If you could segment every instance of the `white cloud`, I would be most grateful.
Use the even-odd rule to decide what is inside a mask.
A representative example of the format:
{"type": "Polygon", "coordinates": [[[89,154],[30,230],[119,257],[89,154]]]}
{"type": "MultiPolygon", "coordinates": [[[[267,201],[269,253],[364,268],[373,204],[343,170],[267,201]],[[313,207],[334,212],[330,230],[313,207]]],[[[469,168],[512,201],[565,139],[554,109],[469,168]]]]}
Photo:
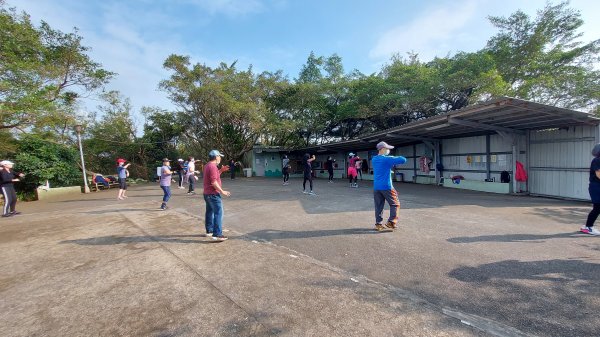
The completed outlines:
{"type": "Polygon", "coordinates": [[[182,0],[183,2],[192,4],[197,6],[211,14],[223,14],[234,17],[242,15],[257,13],[261,12],[266,8],[263,2],[259,0],[182,0]]]}
{"type": "Polygon", "coordinates": [[[370,57],[377,60],[386,59],[397,53],[417,52],[422,60],[429,60],[437,56],[444,56],[456,48],[454,41],[469,39],[467,35],[459,31],[471,21],[476,14],[477,3],[473,0],[467,0],[436,8],[426,8],[423,13],[407,23],[395,27],[382,34],[373,48],[369,52],[370,57]]]}

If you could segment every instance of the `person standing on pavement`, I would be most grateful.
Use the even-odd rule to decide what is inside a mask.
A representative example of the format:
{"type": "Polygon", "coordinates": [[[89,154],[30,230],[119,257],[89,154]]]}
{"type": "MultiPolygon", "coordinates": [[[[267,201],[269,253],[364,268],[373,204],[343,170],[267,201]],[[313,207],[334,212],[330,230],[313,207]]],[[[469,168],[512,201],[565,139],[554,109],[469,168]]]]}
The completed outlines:
{"type": "Polygon", "coordinates": [[[184,166],[184,160],[180,158],[181,159],[178,159],[176,166],[174,169],[175,172],[177,172],[179,180],[178,181],[178,189],[184,189],[183,185],[184,179],[184,169],[183,164],[184,166]]]}
{"type": "Polygon", "coordinates": [[[187,195],[188,194],[193,195],[197,194],[195,192],[195,183],[197,178],[196,178],[195,174],[197,173],[195,165],[196,161],[194,157],[189,157],[188,166],[188,174],[187,172],[189,186],[187,195]]]}
{"type": "Polygon", "coordinates": [[[235,180],[235,169],[236,163],[232,158],[229,163],[229,169],[231,176],[231,180],[235,180]]]}
{"type": "Polygon", "coordinates": [[[122,200],[126,198],[127,182],[126,182],[128,174],[127,168],[131,165],[131,163],[125,164],[126,160],[121,158],[120,158],[116,160],[118,165],[117,168],[117,173],[119,185],[118,200],[122,200]]]}
{"type": "Polygon", "coordinates": [[[283,182],[283,185],[289,185],[289,180],[290,160],[289,160],[287,155],[284,155],[282,161],[283,182]]]}
{"type": "Polygon", "coordinates": [[[397,192],[392,185],[391,172],[392,168],[396,165],[406,163],[406,158],[402,156],[393,157],[389,156],[390,152],[394,147],[384,142],[380,142],[376,146],[379,154],[372,159],[372,164],[374,179],[374,193],[375,215],[376,222],[375,227],[376,231],[381,231],[385,229],[382,224],[383,218],[383,213],[386,200],[390,207],[390,215],[385,226],[392,229],[397,229],[398,213],[400,206],[397,192]]]}
{"type": "Polygon", "coordinates": [[[328,183],[333,183],[334,171],[334,163],[337,161],[330,156],[328,156],[327,161],[327,168],[329,176],[328,179],[328,183]]]}
{"type": "Polygon", "coordinates": [[[352,188],[356,188],[358,187],[357,178],[358,175],[357,170],[357,166],[356,164],[360,159],[356,154],[352,153],[349,154],[348,169],[348,176],[351,189],[352,188]]]}
{"type": "Polygon", "coordinates": [[[4,205],[2,215],[2,217],[8,217],[20,214],[22,213],[16,211],[15,206],[16,208],[17,197],[16,192],[14,188],[14,183],[19,182],[21,178],[25,176],[23,173],[16,173],[12,170],[14,163],[8,160],[0,161],[0,187],[2,191],[4,198],[4,205]]]}
{"type": "Polygon", "coordinates": [[[172,177],[172,173],[170,165],[170,160],[167,158],[163,158],[163,165],[161,168],[161,174],[159,182],[160,186],[164,193],[160,209],[164,210],[168,209],[167,204],[171,196],[170,188],[172,177]]]}
{"type": "Polygon", "coordinates": [[[220,174],[229,170],[228,166],[223,166],[220,170],[218,167],[223,156],[218,150],[212,150],[209,154],[209,161],[204,167],[203,173],[204,197],[206,207],[205,216],[205,222],[206,236],[211,238],[215,241],[224,241],[228,239],[223,233],[222,223],[223,219],[223,213],[222,196],[228,197],[232,194],[228,191],[223,190],[221,180],[220,174]]]}
{"type": "Polygon", "coordinates": [[[600,144],[596,144],[592,151],[594,158],[591,163],[589,173],[589,192],[593,206],[587,218],[586,224],[580,228],[580,232],[592,235],[600,235],[600,231],[595,228],[594,224],[600,214],[600,144]]]}
{"type": "Polygon", "coordinates": [[[312,165],[312,162],[316,159],[315,155],[310,156],[310,154],[306,153],[303,158],[303,162],[302,160],[303,166],[304,175],[303,186],[303,193],[305,194],[316,195],[313,191],[312,165]],[[307,180],[309,182],[310,192],[306,192],[306,184],[307,180]]]}

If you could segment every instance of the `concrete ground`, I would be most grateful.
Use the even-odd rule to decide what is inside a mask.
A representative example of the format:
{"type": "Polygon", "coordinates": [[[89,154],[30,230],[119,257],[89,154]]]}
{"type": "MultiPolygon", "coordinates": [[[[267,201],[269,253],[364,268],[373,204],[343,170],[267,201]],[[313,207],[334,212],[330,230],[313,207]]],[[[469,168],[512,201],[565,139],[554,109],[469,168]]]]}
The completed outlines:
{"type": "Polygon", "coordinates": [[[285,187],[276,179],[246,178],[223,183],[233,196],[225,200],[225,224],[230,240],[219,244],[202,237],[204,204],[201,195],[189,196],[176,188],[168,211],[158,210],[162,193],[156,184],[131,187],[127,201],[116,201],[116,191],[105,191],[63,200],[17,204],[23,215],[0,220],[0,325],[4,336],[524,336],[599,336],[600,282],[600,238],[576,233],[589,211],[589,204],[537,198],[504,196],[408,184],[397,184],[402,204],[400,230],[380,233],[374,231],[371,183],[363,182],[360,189],[350,189],[342,180],[330,185],[324,180],[315,180],[316,197],[301,194],[301,181],[295,180],[285,187]]]}

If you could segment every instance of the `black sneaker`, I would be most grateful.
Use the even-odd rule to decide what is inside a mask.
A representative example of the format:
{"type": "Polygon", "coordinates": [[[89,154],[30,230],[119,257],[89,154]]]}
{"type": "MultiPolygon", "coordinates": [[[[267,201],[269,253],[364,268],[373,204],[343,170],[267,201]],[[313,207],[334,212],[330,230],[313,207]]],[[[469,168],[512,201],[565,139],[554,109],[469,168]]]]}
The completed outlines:
{"type": "Polygon", "coordinates": [[[10,217],[14,215],[10,213],[8,214],[3,214],[2,217],[10,217]]]}

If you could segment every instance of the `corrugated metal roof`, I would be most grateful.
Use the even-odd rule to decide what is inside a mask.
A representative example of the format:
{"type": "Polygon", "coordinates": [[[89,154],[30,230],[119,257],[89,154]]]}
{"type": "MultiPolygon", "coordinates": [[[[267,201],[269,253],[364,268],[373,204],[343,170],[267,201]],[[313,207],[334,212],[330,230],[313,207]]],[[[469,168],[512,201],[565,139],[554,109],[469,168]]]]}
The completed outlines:
{"type": "Polygon", "coordinates": [[[409,144],[422,141],[433,141],[442,139],[489,134],[499,132],[524,133],[528,130],[537,130],[566,127],[577,125],[600,125],[600,119],[588,113],[551,106],[534,102],[508,97],[500,97],[495,99],[436,116],[403,125],[362,137],[358,139],[313,146],[302,149],[308,151],[338,150],[339,151],[372,148],[377,142],[382,141],[390,142],[396,145],[409,144]]]}

